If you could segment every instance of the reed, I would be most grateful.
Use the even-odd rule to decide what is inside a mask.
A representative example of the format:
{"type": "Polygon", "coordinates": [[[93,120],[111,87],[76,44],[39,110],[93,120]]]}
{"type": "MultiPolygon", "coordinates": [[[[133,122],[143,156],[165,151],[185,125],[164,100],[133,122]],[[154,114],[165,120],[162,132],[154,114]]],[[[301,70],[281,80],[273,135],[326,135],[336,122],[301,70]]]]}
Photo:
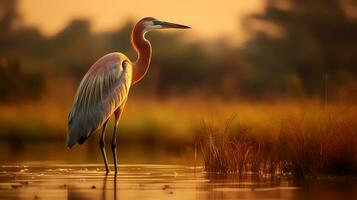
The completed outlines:
{"type": "Polygon", "coordinates": [[[252,172],[267,175],[284,175],[291,174],[295,177],[317,176],[325,174],[332,175],[357,175],[357,117],[355,114],[351,115],[341,113],[340,115],[326,112],[316,116],[293,118],[282,120],[278,129],[274,129],[268,126],[258,127],[253,127],[245,125],[239,122],[232,126],[233,118],[229,120],[223,128],[218,128],[206,122],[203,123],[203,131],[195,137],[195,141],[201,150],[205,168],[209,172],[213,172],[223,174],[242,174],[246,172],[252,172]]]}

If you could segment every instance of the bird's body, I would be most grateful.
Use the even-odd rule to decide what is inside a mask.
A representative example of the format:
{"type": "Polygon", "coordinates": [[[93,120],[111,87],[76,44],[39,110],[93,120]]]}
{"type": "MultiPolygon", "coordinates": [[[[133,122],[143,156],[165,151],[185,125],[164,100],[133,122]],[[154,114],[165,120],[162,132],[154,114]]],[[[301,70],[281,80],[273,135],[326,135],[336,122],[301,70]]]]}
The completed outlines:
{"type": "Polygon", "coordinates": [[[72,110],[69,115],[67,146],[71,147],[76,143],[82,144],[90,135],[93,132],[100,128],[120,106],[124,104],[127,98],[131,84],[132,74],[132,65],[126,56],[120,53],[110,53],[99,59],[89,70],[82,80],[76,94],[72,110]],[[123,62],[127,62],[125,69],[122,64],[123,62]]]}
{"type": "Polygon", "coordinates": [[[110,117],[114,114],[115,118],[115,124],[111,147],[113,152],[113,156],[115,167],[115,173],[117,173],[116,140],[116,129],[122,112],[128,97],[130,87],[142,79],[145,75],[149,67],[151,59],[151,47],[150,43],[144,36],[146,32],[156,29],[177,28],[190,28],[186,26],[161,21],[148,17],[139,21],[135,26],[131,35],[131,41],[134,48],[138,55],[137,59],[133,64],[124,54],[118,53],[111,53],[104,56],[92,65],[82,80],[77,90],[74,100],[71,112],[69,113],[68,120],[67,146],[70,148],[77,143],[81,144],[95,131],[103,127],[100,145],[107,173],[109,172],[108,163],[104,147],[104,142],[106,125],[110,117]]]}

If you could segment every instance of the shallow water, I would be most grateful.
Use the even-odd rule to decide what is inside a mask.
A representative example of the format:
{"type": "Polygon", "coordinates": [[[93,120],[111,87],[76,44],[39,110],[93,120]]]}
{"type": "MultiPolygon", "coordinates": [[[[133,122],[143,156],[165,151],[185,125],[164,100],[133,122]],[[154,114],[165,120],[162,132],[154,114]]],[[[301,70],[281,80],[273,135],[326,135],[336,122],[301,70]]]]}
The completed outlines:
{"type": "Polygon", "coordinates": [[[35,163],[0,165],[0,199],[97,199],[186,199],[184,200],[193,199],[356,199],[357,195],[356,191],[357,187],[356,182],[351,180],[347,181],[334,179],[300,184],[294,183],[287,179],[277,179],[272,181],[272,179],[253,176],[248,174],[239,179],[231,177],[229,178],[224,178],[205,173],[201,167],[194,167],[178,165],[154,165],[150,164],[124,165],[119,165],[119,175],[115,178],[112,173],[107,176],[104,175],[104,167],[100,164],[54,164],[43,162],[35,163]]]}

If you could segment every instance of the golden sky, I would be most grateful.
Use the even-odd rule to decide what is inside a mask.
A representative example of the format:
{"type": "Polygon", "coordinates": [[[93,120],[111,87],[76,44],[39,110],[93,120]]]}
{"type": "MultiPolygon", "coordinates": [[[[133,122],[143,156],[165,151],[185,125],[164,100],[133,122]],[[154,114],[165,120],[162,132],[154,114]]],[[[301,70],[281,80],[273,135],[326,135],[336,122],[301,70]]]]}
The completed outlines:
{"type": "Polygon", "coordinates": [[[180,23],[188,25],[193,28],[190,33],[200,38],[216,38],[226,36],[233,36],[237,42],[241,42],[246,39],[246,35],[240,26],[241,20],[244,16],[251,13],[260,12],[263,10],[264,0],[181,0],[174,1],[164,0],[99,0],[20,0],[19,4],[19,8],[24,20],[25,24],[38,26],[46,35],[51,35],[62,29],[72,18],[88,18],[92,23],[92,30],[96,32],[112,30],[116,29],[122,25],[125,20],[130,19],[137,20],[145,16],[151,16],[162,20],[180,23]]]}

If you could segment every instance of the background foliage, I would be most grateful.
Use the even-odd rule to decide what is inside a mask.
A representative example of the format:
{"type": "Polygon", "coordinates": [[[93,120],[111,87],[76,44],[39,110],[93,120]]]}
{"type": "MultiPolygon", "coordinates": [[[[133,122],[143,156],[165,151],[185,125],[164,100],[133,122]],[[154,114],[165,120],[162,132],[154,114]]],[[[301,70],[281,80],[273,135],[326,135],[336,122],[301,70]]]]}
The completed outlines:
{"type": "MultiPolygon", "coordinates": [[[[274,97],[322,97],[331,100],[341,98],[356,99],[357,52],[357,19],[347,15],[339,0],[296,0],[284,1],[270,0],[266,2],[265,13],[246,17],[245,29],[251,34],[251,39],[238,48],[223,40],[193,42],[188,40],[184,32],[151,33],[147,36],[152,43],[154,52],[150,76],[140,85],[136,94],[163,97],[173,95],[199,95],[233,99],[237,97],[244,98],[262,99],[274,97]]],[[[114,51],[124,52],[134,61],[135,55],[130,44],[130,31],[134,24],[131,20],[113,32],[91,33],[91,23],[85,19],[75,19],[54,36],[46,37],[35,27],[24,26],[17,10],[17,0],[1,0],[0,31],[0,101],[14,101],[42,97],[55,81],[64,82],[72,79],[76,84],[92,64],[101,56],[114,51]]]]}

